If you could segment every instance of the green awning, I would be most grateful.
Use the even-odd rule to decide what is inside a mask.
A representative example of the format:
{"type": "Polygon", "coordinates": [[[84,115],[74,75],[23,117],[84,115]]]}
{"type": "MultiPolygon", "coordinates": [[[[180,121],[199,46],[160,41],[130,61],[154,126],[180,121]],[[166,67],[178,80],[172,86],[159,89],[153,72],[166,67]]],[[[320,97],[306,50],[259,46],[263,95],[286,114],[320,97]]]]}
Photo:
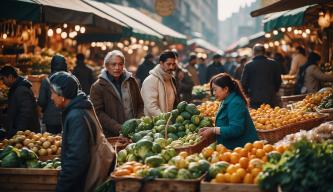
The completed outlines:
{"type": "Polygon", "coordinates": [[[11,19],[36,22],[40,22],[41,18],[41,12],[40,5],[31,0],[4,0],[6,1],[1,1],[0,14],[0,18],[3,19],[11,19]]]}
{"type": "Polygon", "coordinates": [[[284,27],[290,27],[303,26],[304,24],[304,20],[305,14],[308,8],[312,7],[313,5],[309,6],[306,6],[296,9],[293,10],[280,12],[272,14],[267,18],[263,21],[264,25],[264,31],[266,32],[270,32],[277,29],[284,27]]]}

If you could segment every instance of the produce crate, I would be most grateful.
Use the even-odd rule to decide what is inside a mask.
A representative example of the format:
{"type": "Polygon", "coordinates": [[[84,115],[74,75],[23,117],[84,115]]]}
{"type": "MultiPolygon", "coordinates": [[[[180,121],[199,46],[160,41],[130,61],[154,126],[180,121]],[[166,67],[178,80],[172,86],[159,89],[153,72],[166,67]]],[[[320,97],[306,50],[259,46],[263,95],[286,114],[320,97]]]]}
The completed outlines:
{"type": "Polygon", "coordinates": [[[303,100],[306,96],[308,94],[304,94],[300,95],[296,95],[286,96],[281,96],[282,106],[285,107],[290,104],[295,103],[295,102],[303,100]]]}
{"type": "Polygon", "coordinates": [[[322,110],[317,109],[317,112],[324,114],[328,114],[327,115],[326,121],[333,121],[333,108],[329,108],[331,109],[320,109],[322,110]]]}
{"type": "Polygon", "coordinates": [[[241,184],[223,183],[216,183],[202,182],[200,187],[201,191],[202,192],[260,192],[258,185],[252,184],[241,184]]]}
{"type": "Polygon", "coordinates": [[[185,151],[189,154],[199,153],[203,150],[202,149],[206,147],[212,143],[216,141],[216,138],[213,134],[211,137],[207,138],[204,139],[197,143],[197,144],[189,146],[181,147],[175,147],[175,149],[177,152],[178,153],[184,151],[185,151]]]}
{"type": "Polygon", "coordinates": [[[123,149],[125,149],[128,144],[129,144],[133,142],[129,139],[125,137],[111,137],[107,138],[108,141],[117,151],[118,152],[123,149]]]}
{"type": "Polygon", "coordinates": [[[266,140],[270,143],[273,144],[279,141],[285,137],[287,135],[298,132],[301,130],[309,130],[313,128],[318,126],[325,121],[326,121],[327,116],[326,114],[322,114],[320,118],[311,119],[303,121],[297,123],[284,126],[283,126],[279,128],[268,130],[257,130],[258,137],[262,140],[266,140]]]}
{"type": "Polygon", "coordinates": [[[0,168],[0,191],[23,192],[39,192],[43,191],[46,192],[51,191],[55,191],[58,177],[59,173],[59,170],[52,169],[52,170],[48,169],[16,168],[0,168]]]}
{"type": "Polygon", "coordinates": [[[48,155],[46,156],[38,156],[38,158],[41,162],[42,161],[52,160],[57,157],[60,158],[60,155],[48,155]]]}
{"type": "Polygon", "coordinates": [[[111,176],[111,179],[115,181],[115,187],[116,191],[127,192],[199,192],[200,190],[200,183],[202,179],[203,179],[205,175],[204,175],[198,179],[188,180],[165,179],[157,179],[144,181],[142,178],[132,177],[119,177],[111,176]]]}

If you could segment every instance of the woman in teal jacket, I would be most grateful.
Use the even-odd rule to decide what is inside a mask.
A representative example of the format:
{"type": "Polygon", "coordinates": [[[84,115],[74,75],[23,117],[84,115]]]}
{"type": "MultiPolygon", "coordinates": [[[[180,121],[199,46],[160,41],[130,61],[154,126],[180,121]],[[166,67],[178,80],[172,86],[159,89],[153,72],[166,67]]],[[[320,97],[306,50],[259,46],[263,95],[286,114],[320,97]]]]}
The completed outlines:
{"type": "Polygon", "coordinates": [[[216,127],[208,127],[202,128],[199,132],[201,136],[206,137],[211,137],[212,135],[216,135],[217,143],[222,144],[229,149],[233,149],[237,147],[243,147],[246,143],[251,142],[251,143],[259,139],[258,138],[253,122],[251,118],[248,110],[248,106],[249,102],[244,93],[238,81],[233,79],[231,76],[226,73],[220,73],[212,78],[210,84],[212,93],[214,92],[216,99],[222,102],[217,113],[216,118],[216,127]]]}

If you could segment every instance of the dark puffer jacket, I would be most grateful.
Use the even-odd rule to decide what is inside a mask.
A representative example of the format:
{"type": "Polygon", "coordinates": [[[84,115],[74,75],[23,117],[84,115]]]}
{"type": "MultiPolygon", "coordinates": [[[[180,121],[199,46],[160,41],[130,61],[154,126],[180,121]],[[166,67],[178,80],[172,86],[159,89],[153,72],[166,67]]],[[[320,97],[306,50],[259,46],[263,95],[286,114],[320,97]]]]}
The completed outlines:
{"type": "Polygon", "coordinates": [[[30,130],[36,132],[40,132],[40,126],[38,118],[37,107],[36,101],[33,92],[31,88],[31,83],[27,80],[19,76],[11,87],[9,91],[8,98],[8,106],[7,117],[5,121],[5,128],[7,132],[6,136],[9,138],[16,134],[17,130],[18,131],[30,130]]]}
{"type": "Polygon", "coordinates": [[[78,96],[73,99],[63,111],[63,129],[62,140],[61,163],[62,168],[59,177],[56,189],[57,192],[66,192],[83,191],[86,178],[89,167],[90,161],[90,149],[89,140],[90,136],[88,126],[86,122],[84,117],[86,114],[85,110],[89,110],[93,109],[92,104],[85,94],[82,91],[78,96]]]}

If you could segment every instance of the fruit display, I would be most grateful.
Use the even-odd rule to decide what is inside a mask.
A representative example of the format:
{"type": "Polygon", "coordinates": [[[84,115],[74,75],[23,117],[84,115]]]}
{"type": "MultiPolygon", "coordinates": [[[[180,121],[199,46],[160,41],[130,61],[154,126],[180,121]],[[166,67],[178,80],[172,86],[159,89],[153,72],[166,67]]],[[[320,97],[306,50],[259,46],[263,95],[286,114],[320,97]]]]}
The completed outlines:
{"type": "Polygon", "coordinates": [[[332,183],[333,179],[332,168],[333,170],[333,144],[323,143],[313,143],[305,140],[301,140],[293,144],[287,152],[283,154],[281,158],[264,165],[263,172],[259,174],[259,187],[264,191],[275,191],[278,187],[285,192],[294,192],[315,191],[319,192],[333,191],[332,183]]]}
{"type": "Polygon", "coordinates": [[[330,95],[324,98],[318,106],[318,110],[329,109],[333,108],[333,94],[330,94],[330,95]]]}
{"type": "Polygon", "coordinates": [[[282,140],[276,143],[275,145],[279,146],[280,145],[290,145],[304,139],[309,141],[312,142],[318,143],[323,142],[325,141],[329,143],[333,143],[333,125],[328,123],[324,123],[319,126],[313,129],[308,131],[302,130],[299,132],[285,136],[282,140]]]}
{"type": "Polygon", "coordinates": [[[188,155],[186,152],[180,152],[179,155],[173,157],[164,163],[160,163],[163,158],[162,155],[152,156],[145,160],[145,164],[132,161],[124,163],[124,164],[116,168],[112,175],[115,176],[129,176],[145,178],[144,177],[154,178],[177,179],[187,180],[190,179],[196,179],[202,176],[206,172],[207,172],[210,166],[209,162],[201,157],[197,154],[188,155]]]}
{"type": "Polygon", "coordinates": [[[26,147],[31,150],[39,156],[56,155],[60,155],[61,151],[61,147],[62,139],[60,135],[53,135],[49,133],[46,132],[42,134],[43,133],[37,133],[37,134],[28,130],[24,131],[19,131],[10,139],[4,139],[0,144],[0,149],[4,148],[9,145],[19,149],[26,147]]]}
{"type": "Polygon", "coordinates": [[[320,114],[316,113],[307,113],[301,110],[289,110],[285,108],[282,108],[278,107],[272,108],[268,105],[265,104],[260,106],[260,108],[256,109],[257,110],[253,109],[250,110],[250,114],[256,128],[256,129],[261,130],[269,130],[281,127],[287,125],[292,124],[306,120],[312,119],[320,117],[320,114]]]}
{"type": "Polygon", "coordinates": [[[191,133],[183,137],[178,139],[178,140],[173,141],[168,145],[171,147],[184,147],[193,145],[197,143],[201,140],[201,136],[197,133],[191,133]]]}
{"type": "Polygon", "coordinates": [[[8,95],[9,89],[5,84],[4,85],[2,81],[0,81],[0,101],[4,101],[8,99],[8,95]]]}
{"type": "Polygon", "coordinates": [[[333,89],[329,88],[327,89],[325,89],[316,93],[310,94],[306,96],[303,100],[292,104],[292,106],[294,109],[303,111],[307,112],[311,112],[316,111],[317,106],[323,101],[323,99],[327,97],[333,93],[333,89]]]}
{"type": "Polygon", "coordinates": [[[24,147],[21,149],[15,148],[9,145],[2,149],[0,151],[0,167],[7,168],[33,168],[54,169],[61,169],[61,163],[59,158],[54,158],[53,160],[49,160],[45,162],[39,161],[37,155],[33,151],[28,149],[29,148],[24,147]]]}
{"type": "Polygon", "coordinates": [[[294,86],[296,83],[296,76],[294,75],[281,75],[282,82],[282,86],[294,86]]]}
{"type": "Polygon", "coordinates": [[[192,98],[195,99],[203,99],[210,95],[209,90],[210,90],[209,85],[209,83],[207,88],[206,84],[204,85],[198,85],[193,87],[192,92],[192,98]]]}
{"type": "Polygon", "coordinates": [[[200,113],[202,116],[212,118],[213,122],[215,122],[216,114],[219,108],[220,104],[220,102],[218,101],[207,101],[203,103],[197,107],[200,112],[200,113]]]}
{"type": "Polygon", "coordinates": [[[241,183],[252,184],[257,183],[258,179],[258,175],[262,170],[264,164],[269,161],[273,161],[279,158],[282,153],[286,151],[286,147],[282,146],[276,147],[272,145],[263,143],[265,141],[256,141],[253,143],[248,143],[242,148],[238,147],[231,151],[224,147],[223,145],[219,144],[215,146],[211,145],[203,149],[201,153],[204,158],[208,160],[211,164],[208,174],[210,179],[211,179],[210,183],[241,183]]]}

